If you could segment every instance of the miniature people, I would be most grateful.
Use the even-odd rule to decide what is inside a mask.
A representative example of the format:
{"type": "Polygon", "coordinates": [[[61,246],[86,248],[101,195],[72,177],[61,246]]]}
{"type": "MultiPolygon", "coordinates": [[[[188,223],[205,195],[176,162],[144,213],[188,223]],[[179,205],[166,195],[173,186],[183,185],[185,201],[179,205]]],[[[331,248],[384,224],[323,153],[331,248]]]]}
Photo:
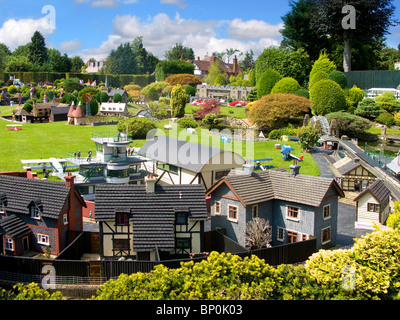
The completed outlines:
{"type": "Polygon", "coordinates": [[[81,154],[80,149],[77,154],[78,160],[80,158],[81,154]]]}
{"type": "Polygon", "coordinates": [[[90,162],[91,161],[92,151],[90,150],[89,149],[87,161],[90,162]]]}

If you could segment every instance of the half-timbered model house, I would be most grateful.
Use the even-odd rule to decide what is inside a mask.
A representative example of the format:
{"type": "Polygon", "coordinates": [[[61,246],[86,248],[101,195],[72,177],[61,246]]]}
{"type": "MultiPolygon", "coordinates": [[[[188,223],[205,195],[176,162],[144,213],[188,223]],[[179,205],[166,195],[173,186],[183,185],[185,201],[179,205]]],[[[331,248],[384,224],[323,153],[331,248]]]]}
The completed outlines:
{"type": "Polygon", "coordinates": [[[113,259],[126,258],[138,260],[163,260],[192,253],[200,253],[204,251],[204,223],[207,218],[207,210],[204,187],[200,184],[186,185],[157,185],[155,177],[147,176],[144,185],[100,185],[96,188],[95,199],[95,221],[99,223],[100,255],[103,259],[113,259]]]}
{"type": "Polygon", "coordinates": [[[336,177],[336,179],[339,184],[344,191],[358,192],[362,191],[375,181],[377,178],[375,174],[369,169],[367,167],[360,159],[356,158],[345,157],[331,165],[331,168],[336,177]]]}
{"type": "Polygon", "coordinates": [[[196,143],[163,136],[159,136],[147,141],[141,148],[138,154],[152,160],[145,164],[146,170],[151,172],[157,177],[157,184],[203,184],[206,189],[212,186],[216,181],[229,174],[232,169],[241,168],[245,161],[242,156],[234,152],[220,149],[196,143]]]}
{"type": "Polygon", "coordinates": [[[65,177],[66,183],[5,175],[0,175],[0,254],[7,255],[23,255],[26,251],[46,252],[49,248],[51,254],[58,255],[74,238],[77,234],[83,230],[82,209],[86,204],[74,185],[74,176],[70,175],[65,177]]]}
{"type": "Polygon", "coordinates": [[[316,238],[317,242],[317,248],[327,248],[336,245],[338,209],[338,197],[344,197],[344,193],[334,179],[311,176],[299,174],[299,165],[291,165],[291,173],[283,168],[272,169],[260,172],[249,170],[238,171],[223,178],[207,191],[206,196],[211,196],[211,229],[224,229],[227,236],[242,246],[246,246],[245,237],[246,223],[257,217],[267,220],[272,228],[272,240],[270,244],[274,246],[316,238]]]}
{"type": "Polygon", "coordinates": [[[354,200],[356,203],[356,216],[355,227],[359,228],[368,229],[373,229],[373,224],[380,225],[378,224],[385,225],[390,212],[390,199],[391,193],[389,189],[385,184],[384,180],[377,180],[357,196],[354,200]]]}

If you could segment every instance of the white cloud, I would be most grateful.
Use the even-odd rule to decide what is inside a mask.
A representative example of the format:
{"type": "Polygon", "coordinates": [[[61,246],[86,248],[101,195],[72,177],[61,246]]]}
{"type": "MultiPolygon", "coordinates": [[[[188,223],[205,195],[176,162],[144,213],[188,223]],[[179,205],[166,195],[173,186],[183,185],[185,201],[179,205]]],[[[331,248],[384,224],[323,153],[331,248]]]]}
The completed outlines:
{"type": "Polygon", "coordinates": [[[4,22],[0,29],[0,42],[6,44],[12,51],[19,46],[29,43],[34,32],[38,31],[45,37],[53,33],[55,30],[50,24],[48,19],[44,18],[41,18],[36,20],[32,19],[21,19],[17,20],[13,19],[10,19],[4,22]]]}
{"type": "Polygon", "coordinates": [[[178,13],[171,19],[167,14],[161,13],[142,21],[138,16],[126,15],[117,15],[113,21],[113,32],[99,47],[81,51],[81,55],[84,60],[91,57],[100,58],[106,57],[112,49],[116,49],[121,43],[130,42],[136,37],[143,36],[143,43],[145,48],[161,59],[164,59],[164,52],[177,43],[181,43],[185,46],[192,48],[197,56],[201,59],[212,52],[220,52],[224,51],[228,48],[234,48],[239,50],[243,53],[252,49],[257,57],[265,48],[271,46],[278,46],[280,43],[280,34],[275,29],[279,30],[280,26],[273,26],[273,31],[267,31],[259,29],[266,23],[262,21],[253,24],[252,20],[245,22],[235,18],[238,27],[231,28],[233,23],[211,20],[207,21],[181,18],[178,13]],[[218,38],[216,29],[228,28],[230,37],[222,38],[218,38]],[[252,31],[252,36],[245,36],[245,30],[252,31]],[[247,25],[247,29],[243,27],[247,25]]]}
{"type": "Polygon", "coordinates": [[[183,9],[184,8],[187,6],[186,0],[161,0],[161,2],[159,3],[166,4],[171,4],[176,5],[181,8],[183,9]]]}
{"type": "Polygon", "coordinates": [[[60,51],[68,53],[73,52],[80,48],[82,46],[82,42],[77,39],[76,39],[69,41],[65,41],[60,44],[60,51]]]}
{"type": "Polygon", "coordinates": [[[96,0],[98,1],[94,1],[91,5],[93,7],[115,7],[119,5],[120,3],[120,1],[118,0],[96,0]]]}
{"type": "Polygon", "coordinates": [[[253,20],[244,21],[238,18],[231,21],[230,25],[228,26],[227,30],[231,37],[244,40],[247,39],[255,39],[267,37],[281,37],[279,30],[283,28],[283,23],[276,25],[272,25],[264,21],[260,20],[256,20],[252,19],[253,20]]]}

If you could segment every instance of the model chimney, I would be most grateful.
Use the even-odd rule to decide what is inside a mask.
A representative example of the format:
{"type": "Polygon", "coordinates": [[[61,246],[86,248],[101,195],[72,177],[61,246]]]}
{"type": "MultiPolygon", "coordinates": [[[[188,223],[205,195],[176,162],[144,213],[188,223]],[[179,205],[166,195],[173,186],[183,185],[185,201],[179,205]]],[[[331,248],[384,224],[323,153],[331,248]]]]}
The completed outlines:
{"type": "Polygon", "coordinates": [[[145,177],[146,193],[153,193],[155,192],[155,188],[156,180],[153,176],[154,175],[148,175],[145,177]]]}
{"type": "Polygon", "coordinates": [[[293,164],[288,167],[291,169],[290,175],[291,173],[291,176],[295,176],[299,174],[299,171],[301,166],[297,164],[297,160],[293,160],[293,164]]]}
{"type": "Polygon", "coordinates": [[[75,176],[70,173],[68,173],[68,175],[64,177],[65,181],[65,184],[67,188],[74,188],[74,182],[75,176]]]}

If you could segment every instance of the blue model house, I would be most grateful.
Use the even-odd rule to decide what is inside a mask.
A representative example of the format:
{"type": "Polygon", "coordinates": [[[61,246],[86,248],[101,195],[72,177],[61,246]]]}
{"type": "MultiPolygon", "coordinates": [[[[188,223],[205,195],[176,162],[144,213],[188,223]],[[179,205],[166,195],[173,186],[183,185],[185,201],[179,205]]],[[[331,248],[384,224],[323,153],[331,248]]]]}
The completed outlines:
{"type": "Polygon", "coordinates": [[[278,245],[316,238],[317,242],[317,249],[331,247],[336,244],[338,205],[338,197],[344,197],[344,193],[334,179],[324,178],[298,174],[300,166],[296,165],[291,166],[291,173],[282,168],[266,170],[261,172],[255,172],[248,170],[241,173],[231,174],[223,178],[207,191],[207,196],[211,196],[211,226],[212,230],[219,228],[227,230],[225,235],[245,247],[245,231],[246,223],[256,217],[265,218],[272,227],[272,240],[271,245],[278,245]]]}

